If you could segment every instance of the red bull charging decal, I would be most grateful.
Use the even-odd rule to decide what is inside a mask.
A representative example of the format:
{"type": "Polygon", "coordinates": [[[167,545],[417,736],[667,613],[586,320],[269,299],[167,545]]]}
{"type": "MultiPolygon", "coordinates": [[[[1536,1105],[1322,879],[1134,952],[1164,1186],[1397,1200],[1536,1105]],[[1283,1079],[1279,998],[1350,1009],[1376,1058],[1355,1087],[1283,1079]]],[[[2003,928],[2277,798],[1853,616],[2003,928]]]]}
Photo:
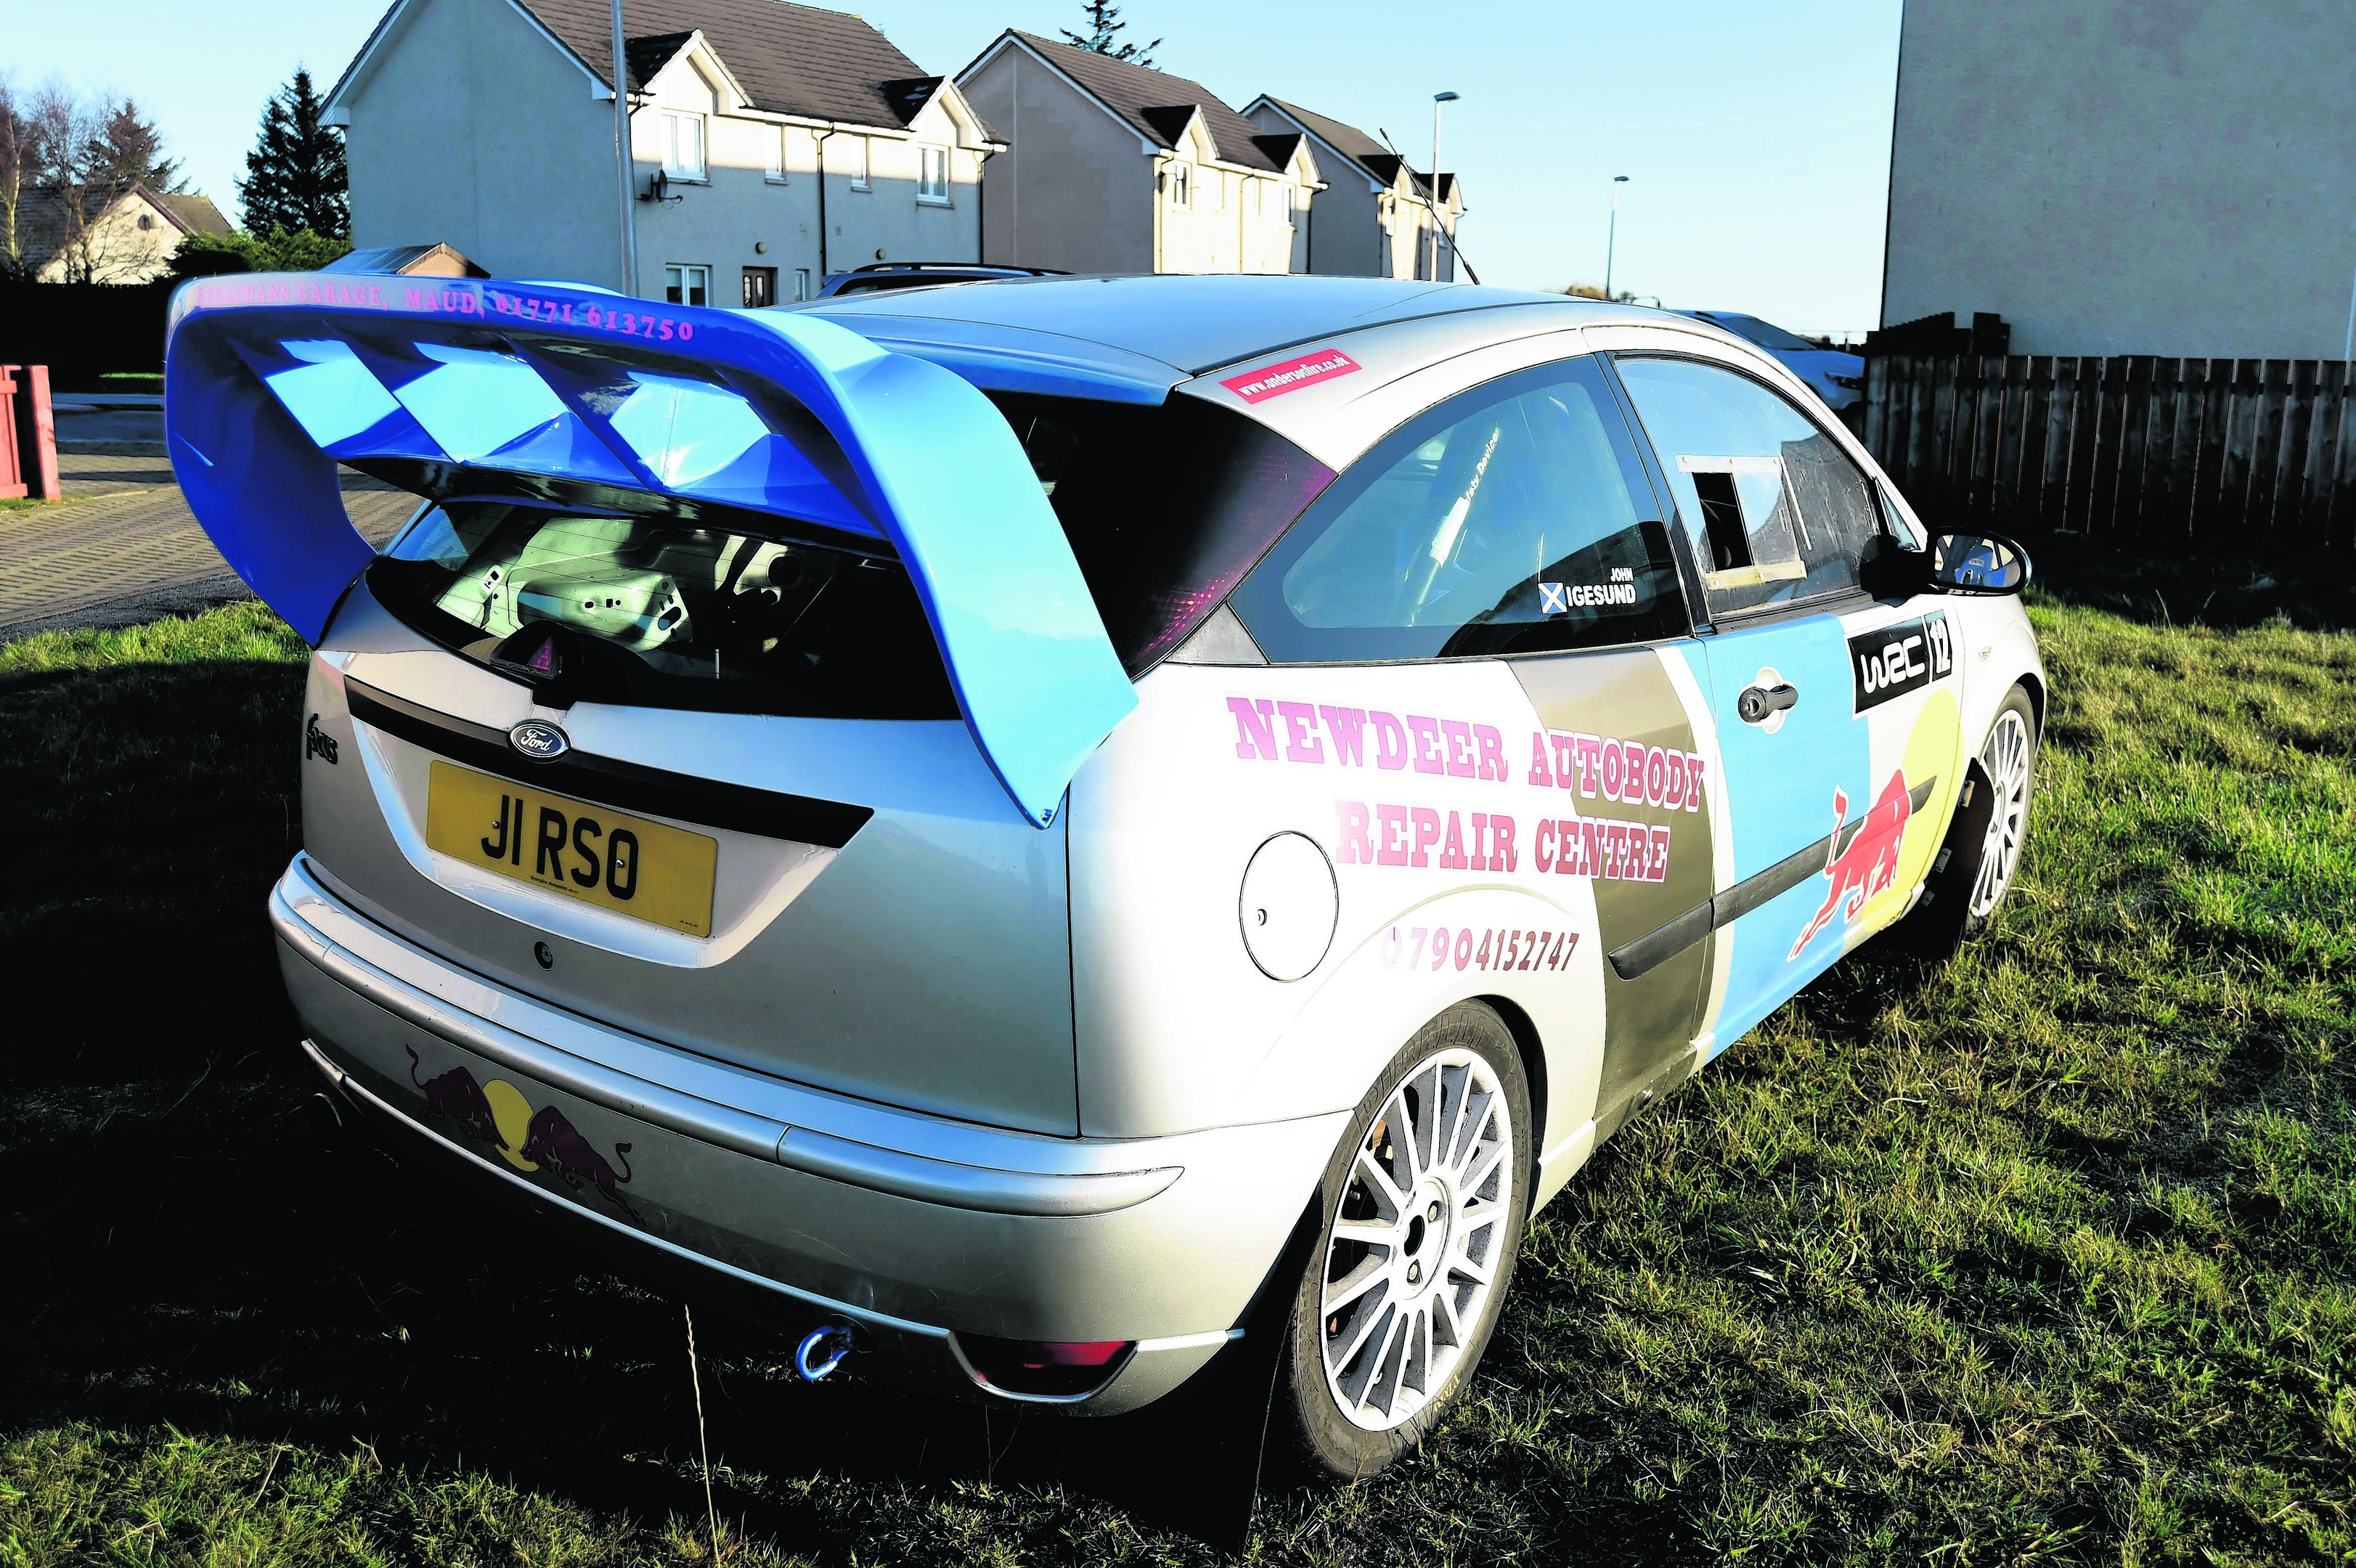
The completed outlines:
{"type": "Polygon", "coordinates": [[[449,1120],[465,1135],[494,1147],[509,1165],[525,1173],[547,1168],[575,1194],[592,1188],[635,1221],[641,1219],[618,1189],[631,1181],[630,1142],[612,1145],[618,1172],[554,1104],[533,1109],[519,1089],[501,1079],[479,1083],[463,1064],[428,1079],[419,1079],[420,1061],[413,1047],[403,1046],[410,1058],[412,1082],[423,1093],[427,1113],[449,1120]]]}
{"type": "Polygon", "coordinates": [[[1838,916],[1844,924],[1854,919],[1867,899],[1893,886],[1905,830],[1914,807],[1902,769],[1893,772],[1869,811],[1854,827],[1847,824],[1848,795],[1837,785],[1834,790],[1836,821],[1824,873],[1829,884],[1824,902],[1802,931],[1787,956],[1795,961],[1808,944],[1838,916]]]}

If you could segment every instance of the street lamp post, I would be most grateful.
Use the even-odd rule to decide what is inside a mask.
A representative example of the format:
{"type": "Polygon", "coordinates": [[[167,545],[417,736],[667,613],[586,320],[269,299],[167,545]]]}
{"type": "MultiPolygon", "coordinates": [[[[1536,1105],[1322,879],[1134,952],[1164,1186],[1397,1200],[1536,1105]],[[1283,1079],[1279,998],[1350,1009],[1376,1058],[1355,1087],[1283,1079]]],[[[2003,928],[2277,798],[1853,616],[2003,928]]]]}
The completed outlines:
{"type": "Polygon", "coordinates": [[[1461,95],[1453,91],[1443,91],[1434,95],[1434,123],[1430,179],[1430,208],[1434,227],[1430,269],[1431,281],[1437,282],[1441,242],[1444,229],[1440,203],[1440,156],[1442,106],[1447,102],[1459,101],[1461,95]]]}
{"type": "Polygon", "coordinates": [[[1607,241],[1607,263],[1604,291],[1605,302],[1610,303],[1613,297],[1612,283],[1616,246],[1616,226],[1617,186],[1629,181],[1629,176],[1614,176],[1612,184],[1612,203],[1607,241]]]}

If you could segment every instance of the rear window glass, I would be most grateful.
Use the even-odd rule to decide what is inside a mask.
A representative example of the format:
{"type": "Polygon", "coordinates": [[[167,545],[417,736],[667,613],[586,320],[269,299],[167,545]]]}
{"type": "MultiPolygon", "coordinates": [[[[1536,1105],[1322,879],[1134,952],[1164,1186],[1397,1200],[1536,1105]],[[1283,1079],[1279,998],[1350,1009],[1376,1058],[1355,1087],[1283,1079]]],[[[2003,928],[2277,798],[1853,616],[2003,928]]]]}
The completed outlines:
{"type": "Polygon", "coordinates": [[[420,514],[369,569],[369,588],[389,609],[461,655],[530,680],[551,677],[550,662],[564,663],[573,699],[646,706],[834,717],[956,719],[958,710],[913,586],[896,560],[666,517],[585,515],[523,504],[451,501],[420,514]],[[543,653],[551,628],[562,637],[553,655],[543,653]]]}
{"type": "MultiPolygon", "coordinates": [[[[415,517],[370,569],[370,590],[393,613],[461,655],[530,681],[539,625],[559,626],[574,667],[575,699],[648,706],[832,717],[955,718],[959,710],[913,584],[885,542],[862,549],[790,538],[843,535],[734,511],[726,526],[702,518],[593,513],[525,500],[447,500],[415,517]]],[[[1333,478],[1332,472],[1280,436],[1232,411],[1182,395],[1157,408],[1031,394],[991,393],[1024,450],[1088,584],[1115,650],[1132,677],[1151,667],[1193,632],[1333,478]]]]}

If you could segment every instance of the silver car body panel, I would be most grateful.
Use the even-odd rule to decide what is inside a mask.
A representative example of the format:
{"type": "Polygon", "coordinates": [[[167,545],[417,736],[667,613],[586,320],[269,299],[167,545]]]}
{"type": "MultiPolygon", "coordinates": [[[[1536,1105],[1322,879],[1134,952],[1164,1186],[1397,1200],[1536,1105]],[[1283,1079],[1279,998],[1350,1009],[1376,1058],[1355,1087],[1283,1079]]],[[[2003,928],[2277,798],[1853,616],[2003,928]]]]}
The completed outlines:
{"type": "MultiPolygon", "coordinates": [[[[1469,997],[1499,1007],[1524,1043],[1544,1099],[1537,1193],[1550,1197],[1628,1116],[1911,904],[1994,709],[2017,681],[2045,681],[2019,600],[1948,598],[1865,603],[1653,645],[1457,661],[1288,667],[1248,663],[1243,627],[1226,618],[1225,663],[1169,659],[1135,681],[1138,707],[1080,766],[1050,827],[1029,826],[957,721],[823,720],[576,705],[559,715],[395,620],[359,584],[314,659],[305,713],[345,758],[305,760],[305,846],[271,901],[288,987],[324,1073],[422,1147],[821,1317],[854,1322],[890,1375],[933,1387],[982,1387],[955,1335],[1141,1343],[1087,1410],[1129,1409],[1176,1386],[1235,1332],[1372,1077],[1426,1019],[1469,997]],[[677,934],[474,870],[424,847],[418,805],[433,747],[350,716],[357,685],[489,729],[555,718],[583,751],[658,770],[864,807],[874,816],[838,848],[675,820],[722,845],[712,936],[677,934]],[[1253,958],[1242,888],[1256,852],[1288,834],[1313,841],[1334,872],[1332,939],[1305,974],[1280,981],[1253,958]],[[1920,802],[1888,838],[1888,868],[1814,944],[1790,943],[1794,910],[1840,904],[1840,825],[1819,741],[1837,731],[1848,790],[1901,773],[1920,802]],[[1687,807],[1601,805],[1547,763],[1573,735],[1678,752],[1705,782],[1687,807]],[[1956,665],[1901,701],[1848,710],[1844,646],[1936,612],[1954,629],[1956,665]],[[1814,641],[1811,722],[1779,746],[1728,717],[1752,647],[1773,637],[1814,641]],[[1651,891],[1548,864],[1575,822],[1644,816],[1671,874],[1651,891]],[[1759,912],[1734,895],[1757,885],[1763,819],[1826,854],[1759,912]],[[1627,955],[1689,903],[1701,917],[1650,980],[1622,973],[1627,955]],[[531,1159],[525,1115],[552,1117],[596,1156],[531,1159]],[[1491,852],[1451,869],[1440,836],[1479,822],[1491,852]],[[1412,756],[1345,733],[1373,714],[1415,740],[1412,756]],[[1382,823],[1403,823],[1433,861],[1393,859],[1382,823]],[[459,1072],[486,1099],[470,1129],[451,1109],[459,1072]]],[[[1594,352],[1673,352],[1732,366],[1798,398],[1806,389],[1772,357],[1717,327],[1622,307],[1418,285],[1378,294],[1318,288],[1297,335],[1276,308],[1232,331],[1077,335],[1065,395],[1202,398],[1259,421],[1339,471],[1422,410],[1506,373],[1594,352]],[[1273,365],[1345,358],[1273,396],[1240,392],[1273,365]]],[[[1098,286],[1065,281],[941,290],[823,314],[1017,390],[1055,380],[1054,290],[1098,286]]],[[[1877,481],[1881,475],[1847,430],[1826,430],[1877,481]]]]}

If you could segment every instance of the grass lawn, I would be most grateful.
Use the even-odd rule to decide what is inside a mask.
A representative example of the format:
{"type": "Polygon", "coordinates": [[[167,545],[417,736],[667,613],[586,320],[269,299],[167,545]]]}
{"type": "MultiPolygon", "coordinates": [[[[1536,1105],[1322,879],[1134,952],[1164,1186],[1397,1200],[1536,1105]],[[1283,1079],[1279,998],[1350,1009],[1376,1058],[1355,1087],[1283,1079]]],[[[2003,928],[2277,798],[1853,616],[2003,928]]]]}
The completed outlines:
{"type": "MultiPolygon", "coordinates": [[[[1996,932],[1948,965],[1857,955],[1608,1148],[1535,1225],[1500,1334],[1471,1400],[1422,1454],[1369,1483],[1264,1497],[1248,1557],[1265,1564],[1525,1562],[2291,1563],[2356,1557],[2356,635],[2173,627],[2041,600],[2034,612],[2056,688],[2023,880],[1996,932]]],[[[301,645],[256,605],[128,631],[37,637],[0,648],[0,818],[12,827],[0,922],[13,1019],[0,1068],[0,1563],[671,1563],[712,1560],[680,1309],[444,1203],[374,1155],[315,1153],[261,901],[295,843],[301,645]]],[[[1010,1424],[842,1381],[806,1389],[781,1372],[782,1347],[718,1329],[703,1335],[703,1388],[726,1557],[748,1563],[1184,1563],[1213,1555],[1075,1483],[1077,1423],[1010,1424]]]]}

